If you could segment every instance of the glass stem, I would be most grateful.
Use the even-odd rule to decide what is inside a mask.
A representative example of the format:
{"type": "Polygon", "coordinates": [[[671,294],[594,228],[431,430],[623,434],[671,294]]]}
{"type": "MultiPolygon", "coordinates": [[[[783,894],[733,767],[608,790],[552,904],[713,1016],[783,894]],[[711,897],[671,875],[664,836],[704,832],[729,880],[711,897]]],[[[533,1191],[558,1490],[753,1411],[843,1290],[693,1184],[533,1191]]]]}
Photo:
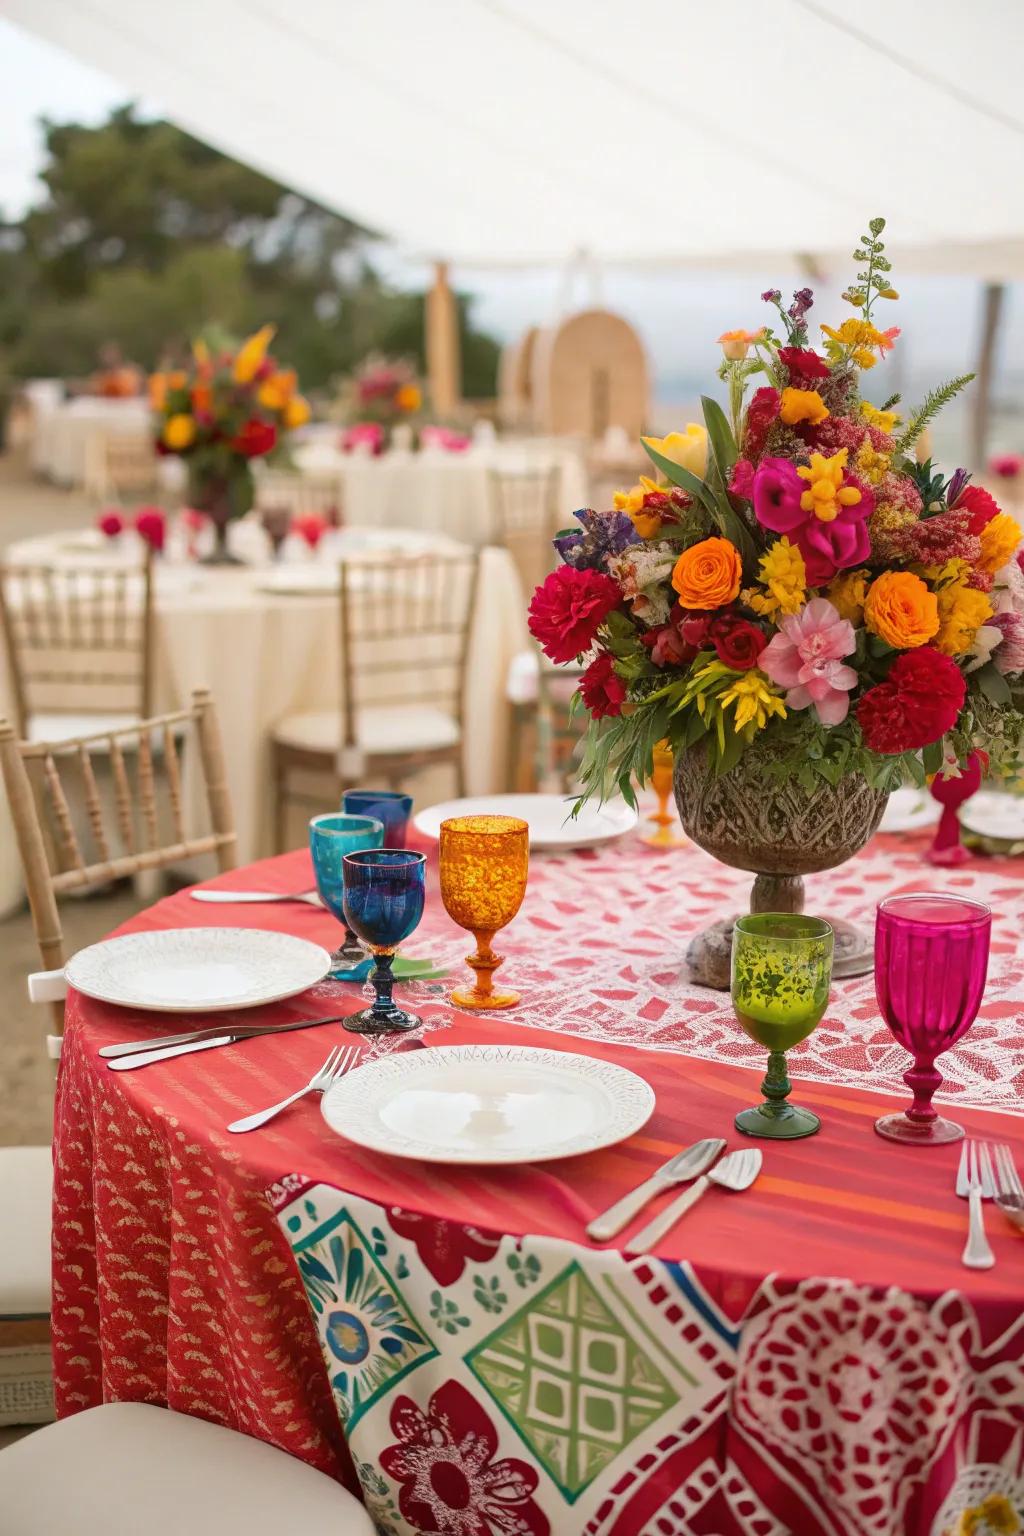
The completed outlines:
{"type": "Polygon", "coordinates": [[[769,1052],[767,1071],[761,1085],[761,1090],[766,1102],[765,1111],[778,1119],[788,1112],[787,1098],[791,1090],[791,1083],[787,1075],[785,1053],[780,1051],[769,1052]]]}
{"type": "Polygon", "coordinates": [[[378,952],[375,956],[376,963],[371,979],[376,994],[372,1009],[373,1014],[389,1016],[394,1012],[392,967],[394,958],[394,952],[388,952],[378,952]]]}
{"type": "Polygon", "coordinates": [[[942,1076],[935,1067],[933,1058],[928,1057],[917,1057],[913,1067],[904,1074],[904,1080],[913,1095],[913,1103],[906,1113],[909,1119],[919,1124],[927,1124],[937,1119],[937,1112],[931,1102],[933,1095],[942,1082],[942,1076]]]}
{"type": "Polygon", "coordinates": [[[477,951],[466,959],[476,976],[476,993],[479,998],[489,997],[493,991],[493,973],[503,962],[503,957],[496,955],[491,947],[493,932],[475,932],[474,936],[477,942],[477,951]]]}

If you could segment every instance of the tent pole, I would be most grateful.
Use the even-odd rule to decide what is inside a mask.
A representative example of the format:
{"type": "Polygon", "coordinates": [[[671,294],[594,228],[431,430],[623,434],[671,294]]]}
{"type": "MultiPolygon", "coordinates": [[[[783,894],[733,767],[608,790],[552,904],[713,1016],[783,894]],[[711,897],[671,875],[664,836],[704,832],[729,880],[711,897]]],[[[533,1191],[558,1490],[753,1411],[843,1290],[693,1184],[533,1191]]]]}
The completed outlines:
{"type": "Polygon", "coordinates": [[[991,400],[991,390],[997,340],[1005,293],[1004,283],[985,283],[982,330],[970,435],[970,454],[972,467],[977,471],[983,468],[988,436],[991,400]]]}
{"type": "Polygon", "coordinates": [[[425,344],[430,402],[433,410],[442,418],[454,414],[459,405],[461,389],[461,367],[457,302],[448,281],[448,264],[440,261],[435,264],[434,281],[426,296],[425,311],[425,344]]]}

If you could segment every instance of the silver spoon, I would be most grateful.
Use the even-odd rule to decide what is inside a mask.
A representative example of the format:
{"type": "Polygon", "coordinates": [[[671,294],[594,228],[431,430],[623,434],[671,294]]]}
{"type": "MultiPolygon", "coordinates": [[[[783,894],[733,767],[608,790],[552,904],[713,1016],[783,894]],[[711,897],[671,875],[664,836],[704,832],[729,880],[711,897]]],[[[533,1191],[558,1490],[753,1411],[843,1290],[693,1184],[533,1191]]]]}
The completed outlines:
{"type": "Polygon", "coordinates": [[[697,1180],[662,1212],[651,1220],[627,1245],[628,1252],[639,1253],[649,1252],[696,1203],[713,1184],[735,1193],[750,1188],[761,1170],[763,1156],[760,1148],[743,1148],[729,1154],[697,1180]]]}

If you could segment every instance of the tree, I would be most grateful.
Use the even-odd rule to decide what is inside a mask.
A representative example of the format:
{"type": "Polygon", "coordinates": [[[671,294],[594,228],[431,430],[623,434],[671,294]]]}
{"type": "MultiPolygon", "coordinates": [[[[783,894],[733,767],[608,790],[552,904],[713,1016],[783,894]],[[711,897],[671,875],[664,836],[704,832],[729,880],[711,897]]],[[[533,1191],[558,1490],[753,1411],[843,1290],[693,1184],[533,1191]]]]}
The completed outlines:
{"type": "MultiPolygon", "coordinates": [[[[269,320],[279,326],[279,354],[298,369],[304,389],[323,388],[373,350],[412,356],[423,366],[423,295],[394,290],[382,281],[365,257],[366,230],[193,138],[167,122],[141,120],[132,106],[124,106],[100,126],[46,123],[45,196],[19,221],[0,226],[0,369],[17,377],[90,373],[103,343],[115,341],[126,356],[148,368],[185,348],[193,335],[212,326],[239,335],[269,320]]],[[[471,326],[471,300],[460,295],[466,396],[494,394],[498,346],[471,326]]]]}

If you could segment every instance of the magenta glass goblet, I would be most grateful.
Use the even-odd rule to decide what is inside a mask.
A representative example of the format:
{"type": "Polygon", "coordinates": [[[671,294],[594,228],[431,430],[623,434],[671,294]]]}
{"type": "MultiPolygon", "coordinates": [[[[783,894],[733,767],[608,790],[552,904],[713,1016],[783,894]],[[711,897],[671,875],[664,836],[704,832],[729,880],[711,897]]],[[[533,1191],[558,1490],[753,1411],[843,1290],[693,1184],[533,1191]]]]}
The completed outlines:
{"type": "Polygon", "coordinates": [[[875,978],[877,1002],[889,1028],[915,1060],[903,1077],[914,1097],[907,1111],[888,1115],[875,1122],[875,1129],[882,1137],[909,1144],[937,1145],[960,1140],[965,1133],[960,1125],[939,1115],[930,1101],[943,1080],[935,1065],[936,1058],[963,1037],[974,1021],[986,986],[992,912],[984,904],[947,893],[919,892],[884,899],[877,908],[875,938],[875,978]]]}

